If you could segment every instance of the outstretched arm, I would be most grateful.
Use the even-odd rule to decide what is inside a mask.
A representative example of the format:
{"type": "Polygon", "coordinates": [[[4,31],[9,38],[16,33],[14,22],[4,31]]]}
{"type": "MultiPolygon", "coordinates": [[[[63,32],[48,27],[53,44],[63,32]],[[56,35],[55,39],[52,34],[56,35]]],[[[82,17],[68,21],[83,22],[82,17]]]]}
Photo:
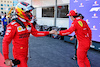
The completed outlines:
{"type": "Polygon", "coordinates": [[[54,34],[55,31],[54,30],[50,31],[37,31],[32,25],[32,30],[31,34],[36,37],[40,37],[45,36],[50,34],[54,34]]]}
{"type": "Polygon", "coordinates": [[[64,36],[70,34],[74,31],[75,31],[75,24],[73,22],[71,26],[69,29],[59,31],[57,32],[56,30],[54,34],[56,35],[60,34],[58,35],[64,36]]]}
{"type": "Polygon", "coordinates": [[[1,21],[1,22],[3,29],[4,27],[3,22],[3,18],[1,21]]]}

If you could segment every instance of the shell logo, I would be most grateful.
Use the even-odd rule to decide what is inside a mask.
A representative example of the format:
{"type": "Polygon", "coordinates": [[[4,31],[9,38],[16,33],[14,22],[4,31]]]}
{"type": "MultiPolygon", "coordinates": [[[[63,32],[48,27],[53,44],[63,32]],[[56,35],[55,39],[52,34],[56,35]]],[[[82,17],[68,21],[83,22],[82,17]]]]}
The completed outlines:
{"type": "Polygon", "coordinates": [[[20,32],[21,28],[21,27],[19,27],[18,29],[20,32]]]}
{"type": "Polygon", "coordinates": [[[22,26],[18,26],[20,27],[17,27],[18,32],[25,31],[27,29],[23,29],[22,26]]]}

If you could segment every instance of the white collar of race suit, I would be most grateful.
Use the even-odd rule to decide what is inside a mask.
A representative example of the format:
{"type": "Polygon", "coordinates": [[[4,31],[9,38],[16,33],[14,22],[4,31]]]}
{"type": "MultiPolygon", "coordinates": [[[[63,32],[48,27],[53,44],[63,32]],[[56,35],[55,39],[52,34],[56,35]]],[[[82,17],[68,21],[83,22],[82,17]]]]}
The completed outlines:
{"type": "Polygon", "coordinates": [[[26,22],[26,20],[20,17],[18,17],[22,22],[26,22]]]}
{"type": "Polygon", "coordinates": [[[78,19],[80,19],[80,17],[75,18],[78,19]]]}

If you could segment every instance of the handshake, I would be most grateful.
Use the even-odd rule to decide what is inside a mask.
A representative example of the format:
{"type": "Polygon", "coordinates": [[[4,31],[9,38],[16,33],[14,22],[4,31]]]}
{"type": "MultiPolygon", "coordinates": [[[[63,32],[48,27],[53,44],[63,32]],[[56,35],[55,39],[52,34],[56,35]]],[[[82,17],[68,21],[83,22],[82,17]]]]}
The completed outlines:
{"type": "Polygon", "coordinates": [[[48,34],[53,34],[58,35],[59,34],[59,30],[58,32],[54,30],[52,30],[48,32],[50,33],[48,34]]]}

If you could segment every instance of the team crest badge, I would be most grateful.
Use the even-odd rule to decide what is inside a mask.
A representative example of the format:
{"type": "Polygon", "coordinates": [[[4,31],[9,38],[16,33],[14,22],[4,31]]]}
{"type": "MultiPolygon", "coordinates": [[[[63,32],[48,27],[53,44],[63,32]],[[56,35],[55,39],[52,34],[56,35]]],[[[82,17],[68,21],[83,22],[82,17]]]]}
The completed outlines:
{"type": "Polygon", "coordinates": [[[83,25],[82,21],[78,21],[78,23],[82,28],[83,26],[83,25]]]}

